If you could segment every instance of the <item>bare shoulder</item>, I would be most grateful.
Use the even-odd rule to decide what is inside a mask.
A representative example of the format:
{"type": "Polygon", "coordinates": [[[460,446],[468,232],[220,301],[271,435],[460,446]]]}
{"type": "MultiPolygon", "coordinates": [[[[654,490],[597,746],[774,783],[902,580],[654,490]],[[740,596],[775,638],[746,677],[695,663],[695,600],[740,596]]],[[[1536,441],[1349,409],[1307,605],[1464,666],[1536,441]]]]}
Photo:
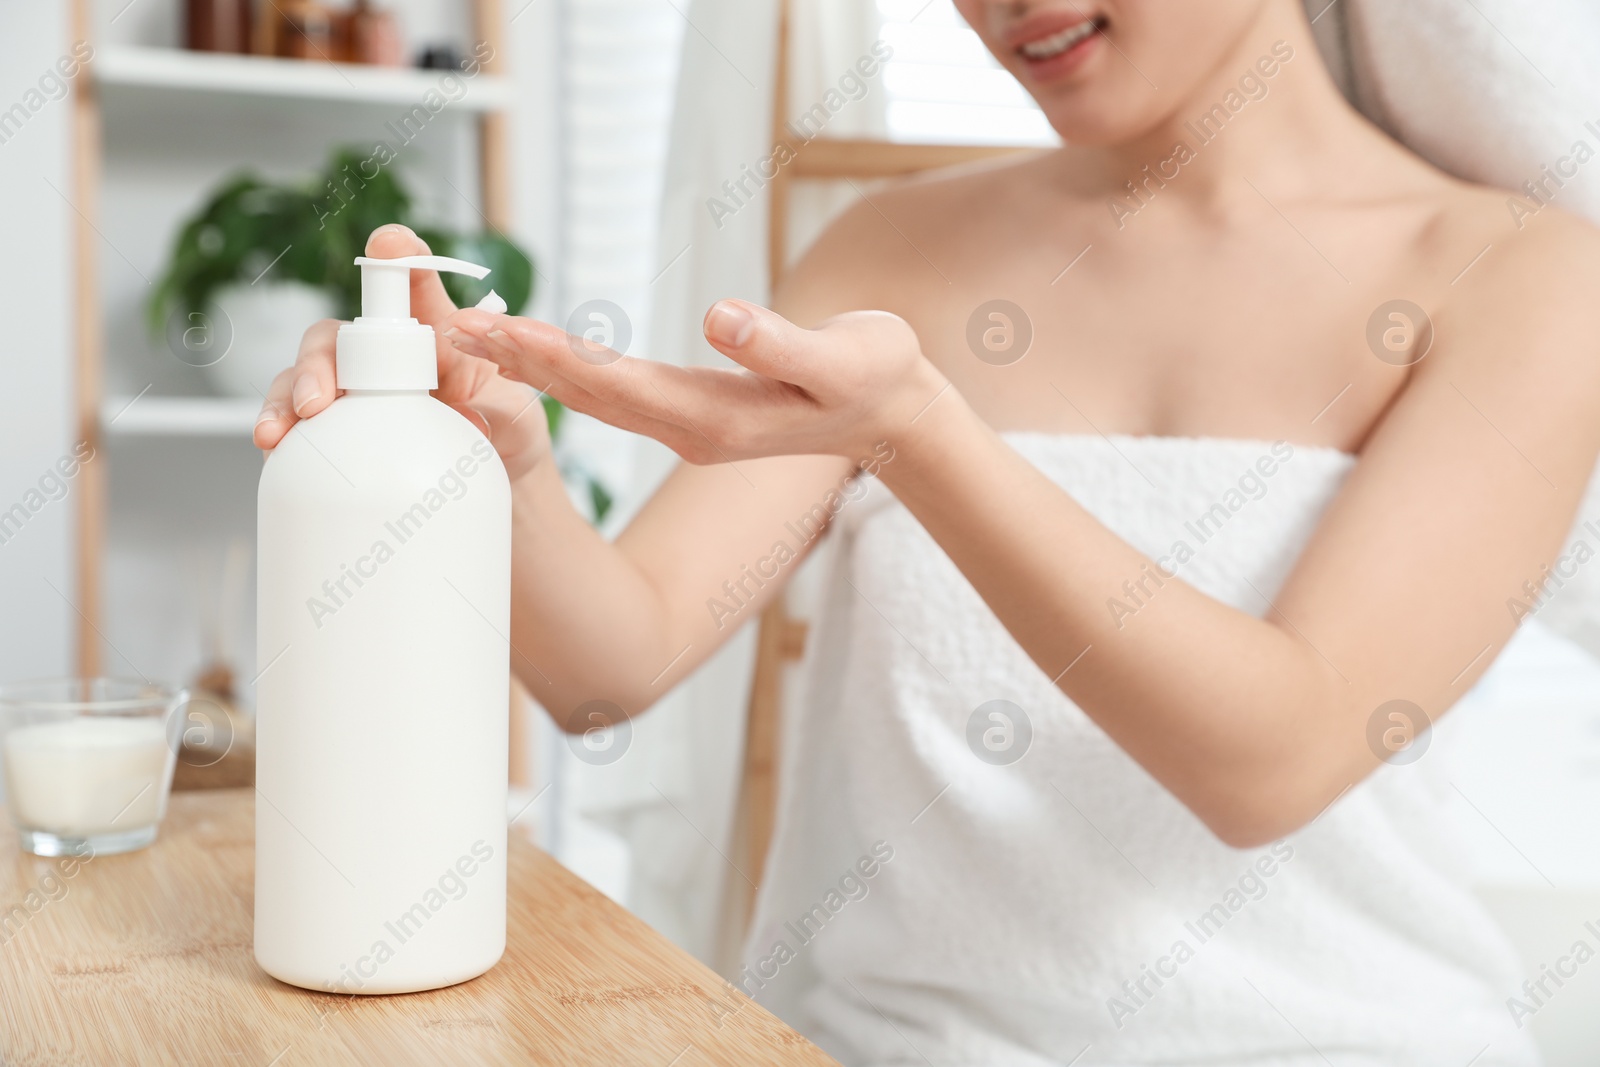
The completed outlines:
{"type": "Polygon", "coordinates": [[[1441,274],[1438,303],[1430,309],[1434,330],[1432,349],[1418,365],[1405,391],[1452,408],[1468,397],[1478,416],[1538,459],[1541,468],[1553,472],[1570,460],[1572,481],[1582,484],[1600,443],[1600,303],[1600,229],[1552,206],[1519,221],[1508,208],[1506,191],[1464,186],[1459,199],[1447,206],[1439,224],[1473,236],[1478,255],[1450,281],[1451,270],[1441,274]]]}
{"type": "Polygon", "coordinates": [[[796,320],[818,318],[857,308],[897,306],[908,290],[935,282],[941,287],[950,282],[971,239],[996,227],[1014,224],[1017,202],[1041,187],[1038,162],[1045,153],[1021,152],[923,173],[878,186],[856,182],[854,200],[827,227],[789,271],[774,300],[780,310],[796,320]]]}
{"type": "Polygon", "coordinates": [[[1553,205],[1539,206],[1514,193],[1478,186],[1463,186],[1444,217],[1481,235],[1482,250],[1447,287],[1440,311],[1447,319],[1495,336],[1519,336],[1526,341],[1526,354],[1544,353],[1545,358],[1582,361],[1600,367],[1600,247],[1600,228],[1553,205]]]}

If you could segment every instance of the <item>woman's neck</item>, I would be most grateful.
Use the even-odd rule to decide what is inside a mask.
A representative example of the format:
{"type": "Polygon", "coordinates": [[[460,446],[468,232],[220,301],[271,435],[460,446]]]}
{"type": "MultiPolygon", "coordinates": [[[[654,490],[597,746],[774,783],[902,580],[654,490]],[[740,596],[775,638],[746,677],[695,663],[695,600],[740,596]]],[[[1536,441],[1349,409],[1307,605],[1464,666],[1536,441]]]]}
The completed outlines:
{"type": "Polygon", "coordinates": [[[1087,169],[1103,195],[1167,199],[1205,215],[1228,214],[1228,206],[1239,200],[1314,195],[1362,156],[1370,160],[1392,146],[1344,100],[1326,68],[1298,0],[1268,0],[1247,30],[1167,117],[1136,139],[1111,145],[1078,147],[1068,152],[1079,175],[1087,169]]]}

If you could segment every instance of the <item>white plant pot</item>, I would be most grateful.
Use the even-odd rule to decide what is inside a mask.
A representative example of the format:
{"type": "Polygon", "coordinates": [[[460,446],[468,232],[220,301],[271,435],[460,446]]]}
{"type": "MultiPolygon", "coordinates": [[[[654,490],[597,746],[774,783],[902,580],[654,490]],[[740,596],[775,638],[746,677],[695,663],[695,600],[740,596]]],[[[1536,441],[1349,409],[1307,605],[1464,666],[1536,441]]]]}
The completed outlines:
{"type": "Polygon", "coordinates": [[[231,337],[225,356],[204,368],[214,387],[223,395],[256,399],[264,398],[275,376],[294,362],[303,332],[316,321],[334,316],[334,298],[324,290],[297,282],[260,282],[255,285],[233,284],[218,290],[214,299],[212,314],[220,335],[231,337]]]}

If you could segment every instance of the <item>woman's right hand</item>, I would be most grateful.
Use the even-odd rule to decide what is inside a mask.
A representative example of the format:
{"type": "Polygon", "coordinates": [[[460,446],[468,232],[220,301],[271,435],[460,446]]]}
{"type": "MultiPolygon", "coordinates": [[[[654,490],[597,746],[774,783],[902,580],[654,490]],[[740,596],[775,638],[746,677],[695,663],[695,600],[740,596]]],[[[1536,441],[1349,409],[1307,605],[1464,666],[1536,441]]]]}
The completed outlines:
{"type": "MultiPolygon", "coordinates": [[[[532,387],[501,376],[497,364],[461,351],[452,342],[448,320],[457,310],[434,271],[411,271],[411,309],[415,319],[438,330],[437,340],[439,384],[433,395],[461,413],[481,429],[497,450],[512,481],[534,468],[550,451],[549,429],[538,394],[532,387]]],[[[294,365],[276,376],[254,429],[254,444],[265,451],[273,449],[296,422],[321,412],[335,400],[335,344],[339,321],[330,319],[313,324],[305,333],[294,365]]],[[[367,241],[366,256],[386,259],[431,254],[426,244],[407,227],[394,224],[376,229],[367,241]]]]}

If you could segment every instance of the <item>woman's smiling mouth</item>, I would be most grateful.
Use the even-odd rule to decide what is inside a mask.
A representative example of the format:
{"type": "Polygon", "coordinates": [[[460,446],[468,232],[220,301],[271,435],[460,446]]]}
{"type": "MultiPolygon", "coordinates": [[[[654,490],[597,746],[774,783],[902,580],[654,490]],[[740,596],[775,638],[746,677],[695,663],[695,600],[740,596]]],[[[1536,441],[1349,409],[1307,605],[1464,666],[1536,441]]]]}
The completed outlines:
{"type": "Polygon", "coordinates": [[[1034,79],[1040,81],[1056,80],[1076,69],[1095,49],[1097,35],[1105,29],[1105,19],[1087,16],[1075,10],[1040,15],[1026,20],[1007,34],[1016,54],[1023,59],[1034,79]]]}
{"type": "Polygon", "coordinates": [[[1052,58],[1068,50],[1098,31],[1098,24],[1092,20],[1058,32],[1047,37],[1020,46],[1018,50],[1025,58],[1032,60],[1044,60],[1052,58]]]}

